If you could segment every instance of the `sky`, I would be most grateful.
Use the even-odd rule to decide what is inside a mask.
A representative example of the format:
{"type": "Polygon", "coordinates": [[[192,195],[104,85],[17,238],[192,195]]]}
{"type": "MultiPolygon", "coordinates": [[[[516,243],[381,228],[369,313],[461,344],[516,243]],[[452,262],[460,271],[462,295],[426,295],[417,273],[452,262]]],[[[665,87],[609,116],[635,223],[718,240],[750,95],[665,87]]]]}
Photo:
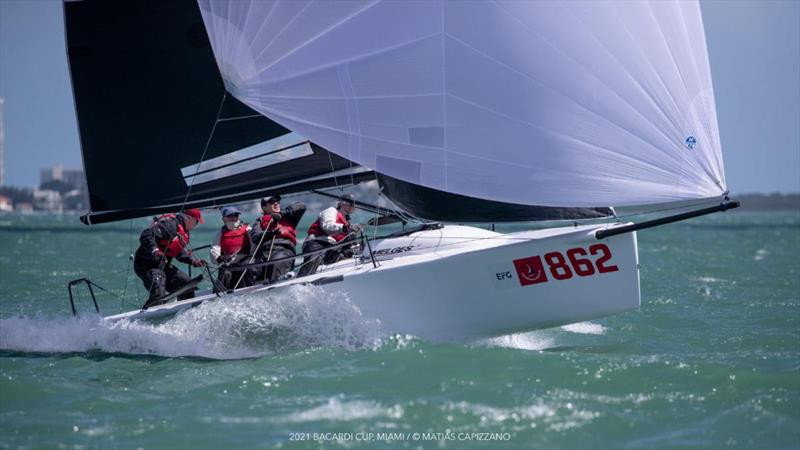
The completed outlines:
{"type": "MultiPolygon", "coordinates": [[[[727,183],[732,193],[800,192],[800,49],[800,0],[774,1],[701,1],[712,73],[727,183]]],[[[0,0],[0,97],[4,98],[6,185],[35,186],[39,181],[39,169],[58,164],[71,168],[82,167],[79,140],[67,65],[61,1],[45,0],[0,0]]]]}

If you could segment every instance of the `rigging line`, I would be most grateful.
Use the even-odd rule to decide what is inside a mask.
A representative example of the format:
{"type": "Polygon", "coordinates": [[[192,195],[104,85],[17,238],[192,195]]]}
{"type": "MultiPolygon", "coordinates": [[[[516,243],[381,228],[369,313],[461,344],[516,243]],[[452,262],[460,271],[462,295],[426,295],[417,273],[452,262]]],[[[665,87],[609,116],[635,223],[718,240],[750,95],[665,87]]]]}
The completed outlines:
{"type": "Polygon", "coordinates": [[[252,115],[242,116],[226,118],[219,119],[219,122],[224,122],[236,120],[248,119],[253,118],[264,117],[263,115],[259,114],[256,114],[252,115]]]}
{"type": "Polygon", "coordinates": [[[418,223],[422,224],[427,222],[426,220],[419,218],[408,212],[399,207],[391,209],[399,216],[405,220],[409,223],[418,223]]]}
{"type": "MultiPolygon", "coordinates": [[[[107,289],[106,289],[98,284],[89,280],[87,280],[90,284],[91,285],[96,287],[102,291],[107,293],[112,296],[118,298],[122,301],[126,300],[122,297],[107,289]]],[[[125,302],[126,303],[130,304],[131,303],[125,302]]]]}
{"type": "MultiPolygon", "coordinates": [[[[128,282],[132,268],[133,262],[132,258],[129,256],[128,261],[126,272],[125,280],[125,284],[123,290],[123,295],[122,293],[123,299],[127,294],[128,282]]],[[[132,249],[133,241],[133,219],[129,219],[129,255],[132,255],[133,253],[132,249]]],[[[121,302],[120,308],[122,308],[122,304],[121,302]]]]}
{"type": "Polygon", "coordinates": [[[354,186],[355,186],[354,177],[353,164],[352,160],[349,160],[349,165],[351,181],[351,185],[354,186]]]}
{"type": "Polygon", "coordinates": [[[202,162],[203,162],[216,128],[216,127],[220,120],[220,116],[227,96],[227,89],[223,94],[222,99],[219,106],[216,118],[206,142],[203,152],[195,170],[195,174],[193,175],[186,194],[182,203],[182,210],[185,205],[191,193],[194,184],[195,178],[199,172],[201,167],[202,162]]]}
{"type": "MultiPolygon", "coordinates": [[[[377,211],[377,215],[374,222],[373,231],[373,235],[372,237],[374,240],[377,236],[379,218],[380,218],[382,211],[379,201],[376,201],[375,203],[378,209],[377,211]]],[[[382,194],[380,184],[378,180],[377,172],[373,172],[375,176],[375,182],[378,189],[378,195],[376,200],[379,200],[382,194]]]]}
{"type": "Polygon", "coordinates": [[[335,170],[331,155],[331,152],[326,150],[328,153],[328,157],[331,168],[331,173],[333,176],[336,187],[338,189],[343,192],[343,187],[340,187],[338,183],[338,178],[335,174],[335,170]]]}
{"type": "MultiPolygon", "coordinates": [[[[218,110],[216,118],[208,137],[202,154],[197,164],[194,175],[193,175],[185,196],[181,205],[181,209],[184,208],[191,193],[196,177],[200,170],[202,163],[204,160],[217,126],[220,121],[220,117],[227,95],[227,89],[223,94],[218,110]]],[[[194,254],[193,250],[189,242],[186,242],[186,246],[189,250],[189,254],[194,254]]]]}
{"type": "MultiPolygon", "coordinates": [[[[684,209],[703,206],[720,203],[719,201],[710,199],[702,202],[670,207],[668,208],[657,209],[644,212],[635,212],[630,214],[619,216],[613,216],[618,219],[642,216],[655,213],[684,209]]],[[[596,219],[588,219],[591,220],[602,220],[602,218],[598,218],[596,219]]]]}

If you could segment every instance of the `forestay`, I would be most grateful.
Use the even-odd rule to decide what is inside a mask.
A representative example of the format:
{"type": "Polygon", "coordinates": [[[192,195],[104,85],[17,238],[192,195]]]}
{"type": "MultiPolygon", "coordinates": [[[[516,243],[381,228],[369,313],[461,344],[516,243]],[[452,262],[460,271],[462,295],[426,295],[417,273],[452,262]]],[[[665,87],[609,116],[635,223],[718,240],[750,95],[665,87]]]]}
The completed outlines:
{"type": "Polygon", "coordinates": [[[341,156],[395,178],[439,190],[486,199],[527,205],[590,206],[646,204],[716,196],[726,191],[714,101],[700,7],[696,1],[615,2],[341,1],[246,1],[224,2],[200,0],[199,5],[227,91],[250,107],[341,156]]]}

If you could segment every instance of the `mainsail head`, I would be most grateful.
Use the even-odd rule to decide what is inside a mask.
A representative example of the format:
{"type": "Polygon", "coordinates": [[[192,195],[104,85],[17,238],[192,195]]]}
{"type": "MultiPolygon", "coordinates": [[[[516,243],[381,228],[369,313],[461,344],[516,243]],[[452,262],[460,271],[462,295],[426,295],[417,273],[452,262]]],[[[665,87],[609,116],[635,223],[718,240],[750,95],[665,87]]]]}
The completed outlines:
{"type": "Polygon", "coordinates": [[[244,104],[343,157],[390,177],[440,191],[514,204],[585,207],[649,204],[719,196],[726,188],[707,51],[699,4],[695,1],[612,2],[425,1],[421,2],[371,1],[198,1],[225,88],[244,104]]]}

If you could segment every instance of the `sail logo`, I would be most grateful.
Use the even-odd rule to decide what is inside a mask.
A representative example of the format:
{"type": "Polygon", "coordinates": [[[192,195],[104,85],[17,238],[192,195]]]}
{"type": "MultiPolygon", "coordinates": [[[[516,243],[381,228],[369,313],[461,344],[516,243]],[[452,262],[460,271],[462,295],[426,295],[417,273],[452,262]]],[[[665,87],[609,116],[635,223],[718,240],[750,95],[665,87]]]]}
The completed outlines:
{"type": "Polygon", "coordinates": [[[540,255],[514,260],[513,262],[516,269],[520,285],[523,286],[540,283],[547,282],[548,280],[540,255]]]}

